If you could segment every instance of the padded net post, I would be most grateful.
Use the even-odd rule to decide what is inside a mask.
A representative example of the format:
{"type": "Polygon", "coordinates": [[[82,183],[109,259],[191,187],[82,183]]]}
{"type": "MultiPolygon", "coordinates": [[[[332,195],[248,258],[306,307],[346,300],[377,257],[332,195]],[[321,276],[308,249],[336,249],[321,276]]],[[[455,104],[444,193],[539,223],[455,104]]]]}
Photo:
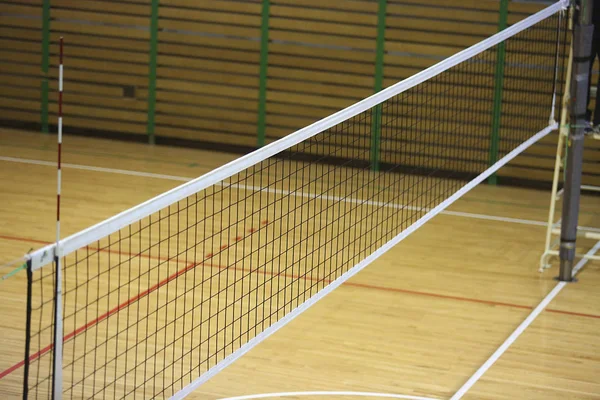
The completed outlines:
{"type": "Polygon", "coordinates": [[[573,280],[572,273],[576,250],[576,244],[580,199],[583,159],[584,140],[586,123],[588,89],[593,35],[594,27],[592,23],[593,0],[580,0],[577,5],[574,29],[573,60],[573,68],[571,86],[571,124],[569,136],[567,143],[567,162],[565,176],[564,196],[562,214],[560,253],[560,263],[559,280],[569,282],[573,280]]]}

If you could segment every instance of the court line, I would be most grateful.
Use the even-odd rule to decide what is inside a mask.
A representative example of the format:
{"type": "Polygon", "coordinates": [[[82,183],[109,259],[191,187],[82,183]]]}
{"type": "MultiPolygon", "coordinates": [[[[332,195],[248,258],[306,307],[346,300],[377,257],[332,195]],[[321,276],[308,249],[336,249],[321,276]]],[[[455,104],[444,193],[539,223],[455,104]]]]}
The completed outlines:
{"type": "MultiPolygon", "coordinates": [[[[194,178],[181,177],[179,176],[160,174],[143,172],[139,171],[110,168],[99,167],[77,164],[63,163],[62,166],[72,169],[91,171],[134,176],[154,178],[168,180],[188,182],[194,178]]],[[[14,157],[0,156],[0,161],[14,162],[19,163],[36,165],[56,167],[56,162],[45,161],[41,160],[27,159],[14,157]]]]}
{"type": "MultiPolygon", "coordinates": [[[[155,157],[149,156],[135,156],[130,153],[122,154],[102,150],[86,149],[87,150],[77,149],[71,150],[67,148],[63,150],[63,154],[76,155],[87,155],[99,158],[105,158],[111,161],[115,159],[158,164],[166,164],[175,165],[188,168],[195,167],[205,168],[209,170],[213,169],[215,166],[205,165],[200,163],[196,160],[190,160],[187,162],[182,162],[170,160],[164,160],[159,156],[155,157]]],[[[19,150],[12,152],[13,154],[22,153],[21,149],[35,150],[55,155],[56,149],[47,145],[41,145],[33,146],[7,142],[0,134],[0,146],[8,147],[12,147],[19,150]]],[[[33,133],[33,135],[39,135],[39,133],[33,133]]]]}
{"type": "MultiPolygon", "coordinates": [[[[156,256],[138,253],[132,253],[124,251],[118,251],[112,250],[108,247],[104,248],[100,248],[91,246],[86,246],[87,249],[94,251],[113,254],[118,255],[123,255],[135,257],[139,257],[148,259],[152,259],[162,261],[170,261],[174,262],[179,263],[184,261],[177,258],[172,258],[156,256]]],[[[55,243],[53,242],[44,241],[33,239],[16,237],[14,236],[0,235],[0,239],[23,242],[28,242],[47,245],[48,244],[55,243]]],[[[213,254],[209,253],[211,256],[213,254]]]]}
{"type": "MultiPolygon", "coordinates": [[[[522,305],[518,304],[502,302],[480,299],[464,297],[427,292],[415,291],[406,289],[385,287],[372,285],[348,282],[342,286],[349,286],[376,290],[393,292],[397,293],[410,294],[445,299],[467,302],[482,304],[493,306],[501,306],[505,307],[532,310],[533,306],[522,305]]],[[[600,315],[574,312],[556,309],[546,309],[547,312],[572,316],[577,316],[598,319],[600,319],[600,315]]]]}
{"type": "MultiPolygon", "coordinates": [[[[291,195],[296,197],[313,198],[319,198],[325,200],[338,201],[355,204],[359,203],[362,204],[397,209],[409,209],[426,212],[432,209],[407,206],[401,204],[372,201],[366,201],[359,199],[334,196],[321,195],[310,193],[301,193],[292,191],[237,184],[220,184],[224,186],[276,194],[291,195]]],[[[176,181],[181,182],[190,182],[193,178],[171,175],[160,174],[129,170],[99,167],[76,164],[62,163],[63,168],[100,172],[124,175],[176,181]]],[[[500,216],[445,210],[439,214],[478,219],[537,226],[546,226],[548,222],[500,216]]],[[[4,156],[0,156],[0,161],[12,162],[54,167],[57,165],[53,162],[4,156]]]]}
{"type": "Polygon", "coordinates": [[[562,314],[573,316],[579,316],[589,318],[600,319],[600,315],[591,314],[574,312],[567,311],[555,309],[546,309],[547,312],[562,314]]]}
{"type": "MultiPolygon", "coordinates": [[[[147,289],[141,292],[129,299],[97,317],[64,336],[63,339],[63,343],[65,343],[91,327],[96,325],[128,306],[162,287],[181,275],[189,271],[199,265],[204,265],[201,263],[193,263],[180,270],[147,289]]],[[[50,351],[55,346],[51,343],[37,352],[29,356],[29,362],[33,361],[50,351]]],[[[23,360],[4,371],[0,372],[0,380],[25,364],[25,360],[23,360]]]]}
{"type": "MultiPolygon", "coordinates": [[[[144,297],[157,290],[174,279],[194,268],[199,265],[211,267],[216,267],[222,270],[228,268],[220,265],[206,264],[201,262],[188,264],[185,268],[177,271],[173,274],[147,289],[141,292],[103,314],[81,326],[63,337],[63,343],[83,332],[126,307],[144,297]]],[[[172,259],[142,254],[136,254],[119,251],[114,254],[134,256],[138,256],[143,258],[156,259],[163,261],[172,261],[176,263],[186,262],[178,258],[172,259]]],[[[26,360],[22,360],[5,370],[0,372],[0,379],[1,379],[23,366],[26,360]]],[[[35,353],[29,356],[29,361],[32,361],[42,356],[53,348],[52,343],[35,353]]],[[[0,238],[11,240],[21,240],[22,238],[0,235],[0,238]]],[[[88,246],[88,248],[101,252],[111,252],[110,248],[106,249],[93,248],[88,246]]],[[[256,231],[256,228],[252,227],[247,231],[251,234],[256,231]]],[[[213,253],[208,253],[204,259],[208,259],[213,257],[213,253]]],[[[237,241],[241,240],[242,236],[237,236],[231,240],[237,241]]],[[[48,243],[41,241],[32,239],[33,242],[42,243],[48,243]]],[[[261,221],[264,226],[269,221],[261,221]]],[[[223,245],[219,248],[223,250],[223,245]]]]}
{"type": "Polygon", "coordinates": [[[14,236],[4,235],[0,235],[0,239],[15,241],[19,241],[27,243],[32,243],[46,245],[51,243],[52,242],[29,238],[23,238],[14,236]]]}
{"type": "MultiPolygon", "coordinates": [[[[381,286],[352,282],[345,282],[343,286],[355,287],[360,288],[383,291],[424,296],[467,302],[483,304],[494,306],[500,306],[532,310],[533,306],[487,300],[428,292],[381,286]]],[[[600,315],[581,313],[555,309],[546,309],[547,312],[576,316],[600,319],[600,315]]],[[[252,271],[262,275],[278,275],[289,278],[316,281],[322,278],[312,278],[308,276],[299,276],[291,274],[281,274],[271,273],[267,271],[252,271]]],[[[136,256],[180,263],[186,262],[185,260],[175,259],[170,259],[163,257],[151,256],[143,254],[136,254],[121,252],[121,254],[136,256]]],[[[27,242],[33,242],[43,244],[49,244],[50,242],[41,241],[32,239],[16,237],[12,236],[0,235],[0,239],[27,242]]],[[[248,269],[231,266],[225,266],[212,263],[203,263],[207,266],[222,269],[232,268],[230,269],[249,273],[248,269]]],[[[207,253],[205,260],[214,256],[214,253],[207,253]]],[[[98,249],[90,247],[90,249],[101,251],[109,251],[105,249],[98,249]]],[[[331,280],[327,279],[325,283],[331,283],[331,280]]],[[[233,239],[237,241],[239,237],[233,239]]],[[[120,252],[114,252],[116,255],[120,252]]]]}
{"type": "MultiPolygon", "coordinates": [[[[225,266],[200,262],[188,264],[182,269],[169,276],[151,287],[143,291],[96,318],[90,321],[64,336],[63,343],[74,337],[133,303],[146,296],[183,274],[200,265],[222,269],[231,269],[243,272],[257,273],[274,277],[281,276],[299,280],[324,282],[330,284],[332,280],[328,279],[277,273],[265,271],[251,270],[230,266],[225,266]]],[[[456,296],[394,288],[349,282],[344,282],[343,286],[363,288],[406,294],[410,294],[490,305],[524,309],[533,309],[529,306],[456,296]]],[[[600,315],[595,315],[559,310],[549,309],[545,311],[569,315],[596,318],[600,318],[600,315]]],[[[1,379],[23,366],[25,361],[23,360],[5,370],[0,372],[1,379]]],[[[50,344],[29,357],[30,361],[35,360],[52,349],[54,345],[50,344]]],[[[21,241],[30,241],[44,244],[48,242],[31,239],[0,235],[2,239],[21,241]]],[[[134,255],[147,258],[154,258],[165,261],[182,262],[179,258],[175,259],[158,258],[146,255],[114,252],[116,254],[134,255]]],[[[248,233],[256,232],[256,228],[249,228],[248,233]]],[[[214,253],[209,253],[205,257],[212,258],[214,253]]],[[[90,248],[99,251],[110,251],[110,250],[90,248]]],[[[239,240],[239,235],[234,240],[239,240]]],[[[596,245],[600,247],[600,242],[596,245]]]]}
{"type": "MultiPolygon", "coordinates": [[[[546,307],[562,290],[567,284],[567,282],[559,282],[555,287],[529,315],[504,342],[490,357],[449,400],[460,400],[471,388],[492,366],[518,338],[533,322],[542,312],[546,307]]],[[[583,257],[573,269],[572,276],[575,276],[578,272],[589,260],[583,257]]],[[[587,255],[594,255],[600,248],[600,240],[588,251],[587,255]]]]}
{"type": "Polygon", "coordinates": [[[344,396],[367,397],[389,398],[413,400],[438,400],[438,399],[426,397],[407,395],[365,392],[342,391],[308,391],[304,392],[293,392],[271,393],[247,395],[219,399],[222,400],[241,400],[264,399],[278,397],[312,396],[344,396]]]}
{"type": "MultiPolygon", "coordinates": [[[[91,151],[70,151],[62,150],[65,152],[75,154],[85,154],[100,157],[124,159],[135,161],[158,163],[163,163],[180,166],[181,167],[199,167],[211,169],[214,167],[195,163],[185,162],[181,162],[160,160],[155,158],[133,157],[129,155],[126,156],[122,154],[117,155],[113,153],[106,153],[102,152],[98,153],[91,151]]],[[[535,206],[528,204],[519,204],[495,200],[485,200],[485,204],[506,205],[516,205],[523,208],[524,207],[541,210],[547,208],[543,207],[535,206]]],[[[8,147],[25,148],[38,150],[47,152],[51,151],[54,152],[55,150],[50,150],[44,147],[45,146],[35,148],[35,147],[3,143],[0,138],[0,144],[8,147]]],[[[15,160],[15,158],[8,157],[7,156],[5,161],[15,160]]],[[[463,199],[463,201],[473,201],[478,202],[478,200],[463,199]]],[[[177,179],[188,179],[188,178],[172,176],[177,179]]],[[[579,214],[585,214],[586,212],[582,210],[579,214]]],[[[167,180],[170,175],[164,175],[167,180]]],[[[95,171],[97,167],[90,167],[95,171]]],[[[16,158],[16,160],[25,160],[23,159],[16,158]]],[[[39,164],[43,166],[47,164],[39,164]]],[[[45,160],[40,162],[45,163],[45,160]]],[[[109,171],[101,171],[104,172],[111,172],[109,171]]]]}

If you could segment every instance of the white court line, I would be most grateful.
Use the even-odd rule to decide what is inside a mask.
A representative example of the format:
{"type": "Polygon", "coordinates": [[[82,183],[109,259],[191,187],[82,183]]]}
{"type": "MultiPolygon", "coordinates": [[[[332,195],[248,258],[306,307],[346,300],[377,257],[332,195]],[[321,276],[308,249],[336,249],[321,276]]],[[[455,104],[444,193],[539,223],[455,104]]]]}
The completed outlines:
{"type": "MultiPolygon", "coordinates": [[[[193,179],[191,178],[169,175],[149,173],[136,171],[119,169],[98,167],[83,165],[66,163],[62,163],[62,166],[67,168],[74,169],[109,173],[136,176],[170,180],[187,182],[193,179]]],[[[56,162],[52,162],[39,160],[27,159],[12,157],[0,156],[0,161],[12,162],[45,166],[56,167],[56,162]]]]}
{"type": "MultiPolygon", "coordinates": [[[[340,201],[348,203],[369,205],[397,209],[409,209],[426,212],[432,209],[407,206],[401,204],[372,201],[366,201],[359,199],[334,196],[324,196],[316,194],[286,191],[288,190],[275,189],[252,186],[234,184],[227,186],[245,189],[273,193],[277,194],[292,195],[297,197],[314,198],[318,197],[324,200],[340,201]]],[[[193,178],[128,170],[98,167],[75,164],[64,163],[61,165],[65,168],[108,173],[151,178],[184,182],[190,182],[193,178]]],[[[520,224],[538,226],[546,226],[548,222],[481,214],[453,211],[441,211],[440,214],[477,219],[520,224]]],[[[53,162],[12,157],[0,156],[0,161],[15,162],[20,163],[55,167],[57,163],[53,162]]]]}
{"type": "MultiPolygon", "coordinates": [[[[560,292],[567,284],[567,282],[559,282],[555,287],[529,315],[506,340],[492,355],[458,391],[454,394],[450,400],[457,400],[462,398],[466,393],[489,369],[503,354],[532,323],[547,306],[560,292]]],[[[572,271],[574,277],[582,267],[587,263],[588,259],[582,258],[572,271]]],[[[600,240],[590,249],[586,255],[594,255],[600,248],[600,240]]]]}
{"type": "Polygon", "coordinates": [[[388,398],[414,400],[436,400],[438,399],[416,396],[392,394],[364,392],[340,391],[308,391],[304,392],[293,392],[271,393],[249,395],[225,398],[219,400],[242,400],[263,399],[281,397],[310,396],[345,396],[368,397],[388,398]]]}

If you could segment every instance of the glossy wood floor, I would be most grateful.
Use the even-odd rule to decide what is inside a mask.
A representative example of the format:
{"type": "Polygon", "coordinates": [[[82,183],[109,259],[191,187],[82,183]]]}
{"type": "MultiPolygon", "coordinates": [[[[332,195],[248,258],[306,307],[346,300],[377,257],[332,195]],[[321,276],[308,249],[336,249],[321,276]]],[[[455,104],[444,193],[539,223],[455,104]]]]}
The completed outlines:
{"type": "MultiPolygon", "coordinates": [[[[258,393],[302,391],[358,391],[391,393],[447,399],[477,370],[555,285],[556,266],[542,275],[536,272],[543,245],[549,192],[481,185],[458,202],[450,210],[463,213],[438,216],[363,271],[192,394],[192,399],[211,399],[258,393]],[[494,220],[485,216],[512,218],[516,220],[494,220]]],[[[599,399],[600,391],[600,263],[589,262],[580,274],[578,283],[568,285],[552,303],[467,394],[465,399],[599,399]]],[[[63,237],[78,231],[180,184],[182,180],[117,174],[113,169],[132,170],[188,178],[196,177],[237,157],[213,152],[142,145],[66,136],[64,141],[63,202],[62,215],[63,237]]],[[[55,196],[55,137],[2,129],[0,135],[0,177],[3,187],[0,196],[0,263],[5,263],[54,240],[55,196]]],[[[21,394],[23,369],[15,366],[23,360],[25,292],[24,272],[0,283],[0,398],[16,398],[21,394]]],[[[583,197],[581,225],[600,227],[600,203],[597,198],[583,197]]],[[[579,252],[585,252],[595,243],[581,240],[579,252]]]]}

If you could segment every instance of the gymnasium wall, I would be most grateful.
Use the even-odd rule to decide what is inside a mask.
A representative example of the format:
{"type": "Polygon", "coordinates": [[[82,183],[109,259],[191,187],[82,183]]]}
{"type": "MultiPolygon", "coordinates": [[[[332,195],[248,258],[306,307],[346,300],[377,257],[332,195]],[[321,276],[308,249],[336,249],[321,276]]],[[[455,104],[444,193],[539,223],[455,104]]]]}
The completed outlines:
{"type": "Polygon", "coordinates": [[[22,122],[40,122],[41,100],[41,72],[40,65],[42,49],[42,0],[25,2],[17,1],[10,3],[0,2],[0,107],[1,119],[22,122]]]}
{"type": "MultiPolygon", "coordinates": [[[[271,0],[269,9],[259,0],[154,0],[0,0],[0,124],[47,129],[56,119],[57,42],[60,36],[65,36],[65,132],[99,132],[117,137],[170,144],[197,145],[208,148],[221,147],[244,151],[275,140],[372,94],[376,88],[389,86],[497,32],[500,2],[491,0],[428,0],[425,4],[412,0],[387,0],[382,63],[376,63],[378,27],[382,20],[377,0],[271,0]],[[46,102],[44,81],[49,88],[46,102]]],[[[550,136],[501,171],[501,176],[549,182],[554,162],[556,136],[550,136]]],[[[584,184],[600,184],[600,145],[590,141],[585,156],[584,184]]],[[[541,9],[545,5],[510,1],[508,23],[513,23],[541,9]]],[[[501,129],[514,129],[508,120],[503,120],[501,129]]]]}

